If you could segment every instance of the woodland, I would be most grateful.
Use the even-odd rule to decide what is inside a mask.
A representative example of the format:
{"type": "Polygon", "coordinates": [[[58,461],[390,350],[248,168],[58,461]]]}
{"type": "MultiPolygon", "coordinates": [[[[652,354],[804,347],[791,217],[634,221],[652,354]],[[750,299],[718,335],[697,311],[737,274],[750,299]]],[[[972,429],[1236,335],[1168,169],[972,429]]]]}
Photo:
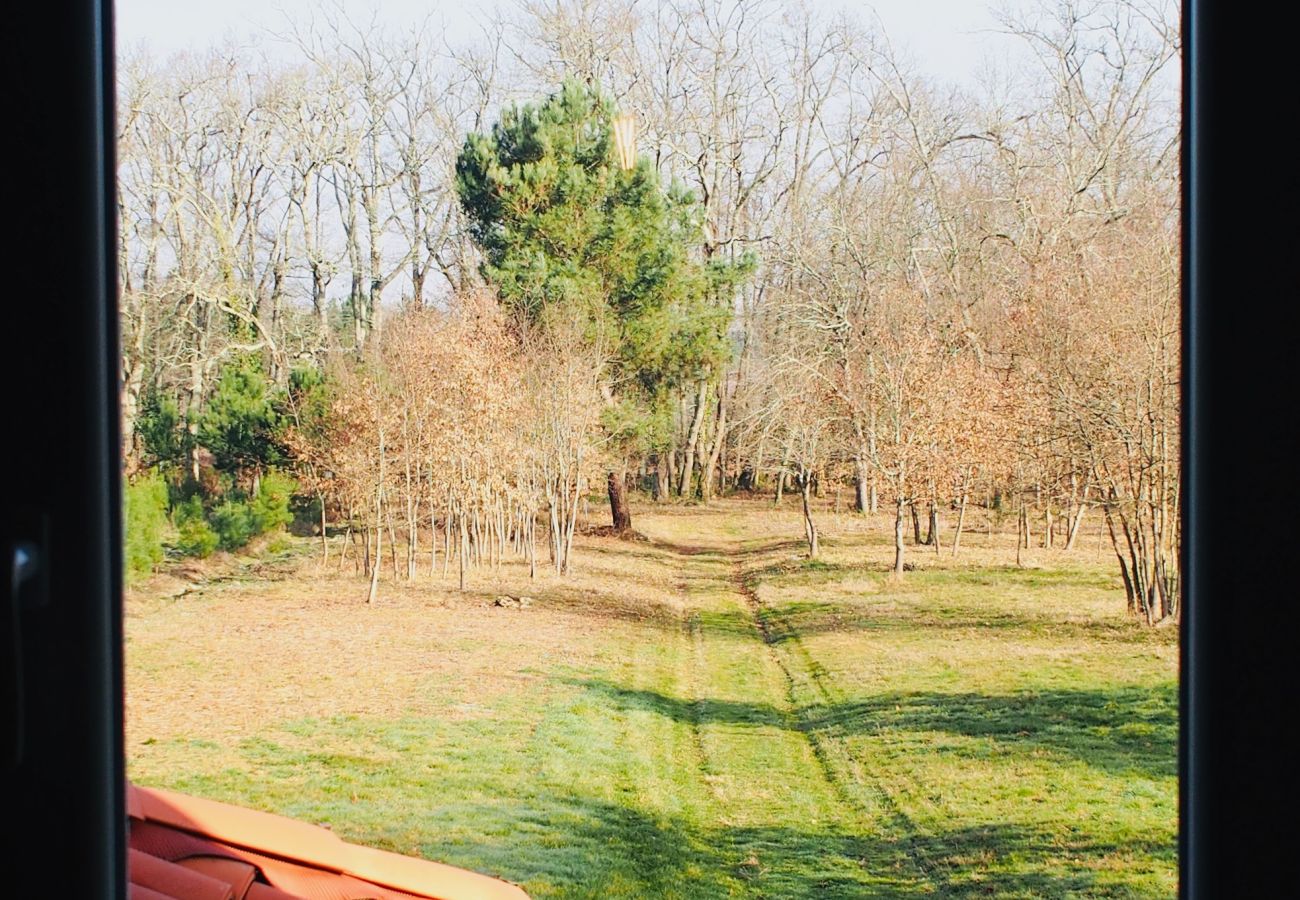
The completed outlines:
{"type": "Polygon", "coordinates": [[[732,497],[797,506],[803,555],[820,557],[826,509],[888,515],[894,579],[906,581],[920,554],[959,558],[973,518],[1016,534],[1016,558],[1038,547],[1073,553],[1086,523],[1102,526],[1130,617],[1150,626],[1176,621],[1180,612],[1179,11],[1141,0],[1049,1],[1001,13],[997,39],[1009,55],[968,87],[929,78],[871,17],[761,0],[524,0],[457,44],[427,26],[402,31],[334,9],[261,36],[275,54],[232,42],[164,59],[127,47],[119,57],[117,125],[123,440],[129,568],[143,576],[171,557],[204,557],[289,525],[316,535],[321,561],[357,575],[356,599],[375,604],[389,587],[453,577],[461,589],[510,561],[563,578],[583,563],[573,548],[581,516],[608,503],[608,538],[636,540],[632,501],[672,508],[732,497]]]}

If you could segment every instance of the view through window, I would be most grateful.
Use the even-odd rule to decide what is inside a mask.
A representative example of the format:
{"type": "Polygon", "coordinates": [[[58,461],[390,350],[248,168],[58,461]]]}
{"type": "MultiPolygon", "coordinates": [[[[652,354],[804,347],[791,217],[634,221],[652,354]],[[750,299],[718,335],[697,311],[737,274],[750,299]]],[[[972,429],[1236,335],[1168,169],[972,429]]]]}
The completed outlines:
{"type": "MultiPolygon", "coordinates": [[[[126,555],[127,767],[134,785],[289,817],[348,842],[490,875],[428,896],[478,897],[512,882],[534,897],[1170,897],[1176,892],[1180,462],[1179,12],[1161,0],[1021,0],[993,8],[951,0],[797,5],[768,0],[525,0],[462,5],[432,2],[173,5],[119,0],[117,133],[126,555]]],[[[234,885],[233,863],[264,889],[309,896],[304,875],[246,848],[161,860],[234,885]]],[[[333,888],[342,896],[415,896],[418,884],[356,863],[333,888]]],[[[233,813],[224,843],[253,828],[233,813]]]]}

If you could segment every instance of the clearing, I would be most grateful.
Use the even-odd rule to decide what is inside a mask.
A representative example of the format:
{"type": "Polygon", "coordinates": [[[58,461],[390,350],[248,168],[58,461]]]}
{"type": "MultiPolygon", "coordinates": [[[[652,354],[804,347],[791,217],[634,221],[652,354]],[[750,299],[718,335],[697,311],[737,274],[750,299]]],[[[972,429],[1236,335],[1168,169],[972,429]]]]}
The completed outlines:
{"type": "Polygon", "coordinates": [[[311,540],[294,539],[288,552],[180,591],[160,577],[128,598],[128,773],[135,780],[327,824],[346,839],[500,875],[543,897],[1169,897],[1177,891],[1177,637],[1174,629],[1149,630],[1126,618],[1114,561],[1087,535],[1072,554],[1038,549],[1017,569],[1013,536],[968,531],[958,560],[919,546],[908,551],[916,568],[900,585],[889,581],[892,521],[825,512],[822,558],[805,560],[798,514],[759,500],[726,500],[703,507],[639,507],[634,522],[646,541],[579,536],[572,578],[528,577],[519,563],[473,573],[466,595],[441,575],[382,585],[378,604],[366,608],[362,580],[315,561],[311,540]],[[501,593],[534,598],[526,609],[492,605],[501,593]]]}

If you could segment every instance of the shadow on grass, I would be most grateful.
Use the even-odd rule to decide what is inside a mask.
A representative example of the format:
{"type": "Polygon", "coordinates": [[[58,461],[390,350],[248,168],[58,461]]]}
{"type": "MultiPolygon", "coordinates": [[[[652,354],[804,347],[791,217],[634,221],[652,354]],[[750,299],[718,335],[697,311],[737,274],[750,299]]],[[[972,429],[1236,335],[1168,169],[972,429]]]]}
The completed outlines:
{"type": "Polygon", "coordinates": [[[664,552],[689,558],[698,557],[712,557],[721,562],[779,552],[792,552],[805,548],[807,543],[799,539],[786,539],[742,542],[726,541],[719,543],[709,542],[701,544],[691,544],[657,538],[653,538],[650,545],[664,552]]]}
{"type": "Polygon", "coordinates": [[[575,679],[569,682],[584,688],[619,709],[654,712],[680,723],[764,726],[801,729],[835,739],[857,735],[941,732],[964,737],[989,739],[1004,749],[1040,750],[1075,760],[1112,775],[1137,775],[1148,778],[1169,778],[1177,776],[1177,686],[1168,683],[1145,688],[1057,690],[993,695],[977,693],[892,693],[825,706],[805,706],[792,717],[770,704],[711,699],[687,700],[653,691],[628,689],[599,679],[575,679]]]}
{"type": "Polygon", "coordinates": [[[616,560],[630,558],[660,562],[672,556],[676,552],[673,548],[643,537],[640,542],[606,542],[585,544],[581,548],[581,553],[597,558],[616,560]]]}
{"type": "MultiPolygon", "coordinates": [[[[742,824],[718,822],[705,794],[687,791],[673,798],[672,812],[638,802],[638,788],[616,775],[599,796],[549,781],[544,769],[530,775],[508,774],[490,761],[468,753],[461,766],[445,769],[446,749],[420,740],[434,722],[410,719],[391,735],[392,722],[304,720],[294,727],[316,747],[310,753],[260,738],[241,747],[252,768],[188,777],[171,787],[329,825],[344,839],[468,868],[522,883],[534,897],[654,897],[658,898],[769,897],[1102,897],[1167,896],[1175,864],[1174,840],[1139,839],[1096,822],[1083,833],[1013,822],[963,824],[923,834],[790,818],[742,824]],[[374,745],[361,752],[331,752],[335,737],[353,738],[370,734],[374,745]],[[379,749],[400,751],[370,758],[379,749]]],[[[595,683],[613,701],[671,716],[695,715],[689,705],[648,692],[614,689],[595,683]]],[[[714,703],[704,711],[712,720],[732,722],[773,715],[755,706],[714,703]]]]}
{"type": "Polygon", "coordinates": [[[831,736],[891,732],[941,732],[972,738],[988,738],[1007,748],[1039,749],[1066,756],[1110,774],[1136,774],[1149,778],[1177,777],[1177,688],[1172,683],[1140,688],[1053,690],[1000,695],[973,693],[893,693],[804,711],[804,726],[831,736]]]}
{"type": "Polygon", "coordinates": [[[525,885],[535,897],[635,897],[639,898],[788,897],[860,898],[866,896],[912,897],[930,893],[920,872],[908,864],[905,847],[893,842],[798,826],[727,827],[656,814],[595,799],[544,795],[513,811],[537,839],[485,851],[481,846],[460,857],[452,847],[430,846],[429,855],[465,866],[486,865],[525,885]]]}
{"type": "MultiPolygon", "coordinates": [[[[954,564],[945,557],[939,565],[931,566],[931,558],[923,555],[909,560],[916,568],[908,571],[898,589],[911,590],[948,586],[1011,588],[1052,588],[1067,587],[1114,591],[1123,590],[1118,574],[1073,567],[1063,560],[1060,566],[1049,568],[1023,568],[1012,565],[970,565],[954,564]]],[[[833,583],[846,576],[875,575],[888,585],[893,565],[887,560],[870,560],[839,562],[820,559],[787,559],[773,560],[746,570],[745,579],[753,585],[773,578],[784,580],[787,585],[814,586],[833,583]]],[[[750,556],[761,556],[780,546],[766,545],[755,549],[750,556]]]]}
{"type": "Polygon", "coordinates": [[[498,874],[523,884],[536,897],[623,897],[700,898],[742,896],[780,898],[945,897],[1038,898],[1076,896],[1162,896],[1158,885],[1103,885],[1096,878],[1108,857],[1146,857],[1172,864],[1174,846],[1150,841],[1062,840],[1061,835],[1013,824],[953,828],[931,835],[868,835],[798,824],[728,827],[661,815],[597,799],[548,794],[472,809],[460,808],[459,814],[494,824],[502,839],[484,843],[423,842],[419,850],[430,858],[498,874]]]}
{"type": "Polygon", "coordinates": [[[643,711],[658,714],[679,723],[769,726],[781,728],[790,728],[791,721],[787,715],[769,704],[714,699],[688,700],[649,690],[625,688],[600,679],[566,679],[569,683],[585,689],[620,710],[643,711]]]}
{"type": "MultiPolygon", "coordinates": [[[[620,557],[664,559],[673,556],[695,560],[692,582],[699,586],[741,587],[752,596],[765,581],[782,588],[832,586],[848,576],[870,576],[885,590],[862,594],[870,603],[820,600],[765,604],[760,612],[769,627],[772,642],[779,643],[803,635],[834,632],[867,631],[980,630],[1035,633],[1057,639],[1086,639],[1146,643],[1152,632],[1127,618],[1064,621],[1058,617],[1031,612],[1009,612],[963,601],[970,592],[990,588],[997,590],[1075,588],[1105,590],[1115,588],[1114,578],[1091,571],[1070,569],[1028,570],[1012,566],[933,569],[910,573],[902,585],[890,586],[888,566],[877,562],[841,563],[803,559],[771,559],[803,546],[800,540],[765,541],[749,546],[695,545],[656,539],[648,548],[590,547],[605,564],[616,563],[620,557]],[[734,560],[769,560],[745,571],[737,582],[730,568],[734,560]],[[951,587],[953,595],[946,601],[915,603],[931,593],[951,587]]],[[[749,638],[755,635],[749,616],[737,610],[700,609],[694,613],[694,622],[707,634],[749,638]]],[[[628,608],[621,617],[642,620],[650,618],[672,628],[671,618],[643,615],[641,610],[628,608]]],[[[616,610],[625,604],[613,594],[601,597],[601,609],[616,610]]]]}
{"type": "Polygon", "coordinates": [[[757,613],[770,628],[772,644],[820,634],[860,632],[912,633],[921,639],[930,633],[975,631],[1007,637],[1147,645],[1172,642],[1176,636],[1173,632],[1157,632],[1128,617],[1067,620],[1047,613],[1008,612],[1001,608],[979,607],[955,600],[947,603],[916,601],[885,593],[873,593],[856,600],[842,601],[814,600],[764,604],[757,613]]]}

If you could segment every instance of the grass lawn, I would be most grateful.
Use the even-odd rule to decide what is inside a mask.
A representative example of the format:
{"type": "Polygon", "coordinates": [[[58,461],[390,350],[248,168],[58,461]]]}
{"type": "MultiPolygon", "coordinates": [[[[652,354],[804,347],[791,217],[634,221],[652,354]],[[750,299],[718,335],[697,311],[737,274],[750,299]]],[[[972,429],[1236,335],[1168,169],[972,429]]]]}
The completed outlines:
{"type": "Polygon", "coordinates": [[[640,508],[635,523],[645,542],[581,536],[571,579],[529,578],[518,564],[473,574],[465,596],[439,576],[382,586],[379,603],[365,608],[361,580],[316,563],[305,539],[280,562],[256,564],[182,594],[168,578],[145,584],[127,602],[128,765],[132,779],[327,824],[343,838],[463,866],[518,881],[535,897],[1172,897],[1176,892],[1177,643],[1174,629],[1151,631],[1127,619],[1113,559],[1088,534],[1073,553],[1035,550],[1016,568],[1013,537],[968,533],[959,558],[916,547],[903,583],[888,580],[893,523],[825,512],[823,558],[804,560],[797,513],[760,501],[730,500],[703,507],[640,508]],[[535,598],[526,609],[494,607],[501,592],[535,598]]]}

